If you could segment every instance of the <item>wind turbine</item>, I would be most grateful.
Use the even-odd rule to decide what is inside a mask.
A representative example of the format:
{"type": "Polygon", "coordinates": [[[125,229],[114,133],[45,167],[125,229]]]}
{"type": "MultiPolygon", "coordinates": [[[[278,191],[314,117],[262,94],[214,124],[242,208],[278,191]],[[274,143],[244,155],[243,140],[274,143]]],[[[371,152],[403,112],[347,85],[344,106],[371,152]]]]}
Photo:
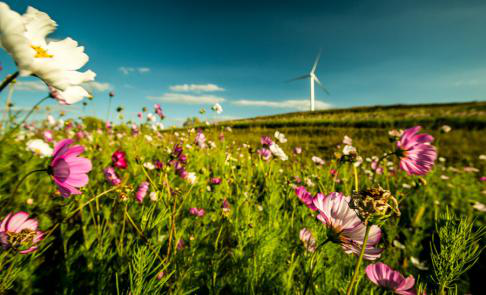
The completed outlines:
{"type": "Polygon", "coordinates": [[[310,111],[314,111],[315,109],[315,99],[314,82],[315,82],[322,88],[325,93],[329,95],[328,91],[323,85],[320,81],[315,74],[316,69],[320,59],[321,53],[320,51],[317,56],[314,64],[309,74],[304,75],[290,80],[288,82],[305,79],[309,79],[310,81],[310,111]]]}

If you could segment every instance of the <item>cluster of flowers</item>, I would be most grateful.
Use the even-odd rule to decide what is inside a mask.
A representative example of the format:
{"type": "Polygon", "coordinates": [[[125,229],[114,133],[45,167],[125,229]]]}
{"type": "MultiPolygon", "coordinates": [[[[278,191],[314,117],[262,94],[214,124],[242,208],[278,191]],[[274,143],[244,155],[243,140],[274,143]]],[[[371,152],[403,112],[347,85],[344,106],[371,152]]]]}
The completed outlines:
{"type": "MultiPolygon", "coordinates": [[[[364,260],[375,260],[379,258],[384,249],[378,247],[382,234],[381,229],[375,224],[381,224],[393,214],[399,216],[398,202],[390,193],[379,187],[354,193],[352,197],[346,196],[339,192],[332,192],[327,195],[318,192],[314,197],[303,185],[295,188],[296,195],[310,210],[318,212],[317,219],[323,223],[330,231],[328,235],[330,240],[341,245],[344,252],[348,254],[361,255],[364,260]]],[[[427,134],[417,134],[421,129],[420,125],[404,131],[397,140],[395,154],[400,160],[400,168],[410,175],[424,175],[432,169],[437,156],[436,148],[430,144],[434,138],[427,134]]],[[[401,274],[382,263],[368,265],[366,269],[367,276],[373,283],[392,290],[398,294],[416,294],[414,278],[411,276],[405,279],[401,274]]],[[[351,138],[345,137],[343,151],[339,158],[356,164],[360,162],[356,150],[352,145],[351,138]]],[[[300,237],[307,251],[316,252],[316,241],[309,229],[303,228],[300,232],[300,237]]],[[[379,159],[372,162],[373,169],[379,169],[379,159]]]]}
{"type": "MultiPolygon", "coordinates": [[[[41,170],[46,172],[50,175],[57,186],[59,193],[64,197],[81,194],[79,188],[83,187],[87,184],[89,179],[87,173],[92,170],[91,160],[78,156],[84,152],[84,147],[79,145],[71,146],[74,141],[70,139],[64,139],[56,144],[52,153],[52,159],[47,169],[41,170]]],[[[30,218],[28,213],[21,211],[22,212],[10,213],[2,220],[0,227],[0,242],[4,249],[14,249],[18,251],[22,254],[26,254],[36,250],[38,243],[44,238],[44,233],[38,229],[38,222],[35,218],[30,218]]]]}
{"type": "MultiPolygon", "coordinates": [[[[262,136],[260,141],[263,147],[257,150],[257,152],[263,160],[268,161],[274,156],[278,158],[283,161],[288,160],[288,157],[278,144],[273,141],[269,136],[262,136]]],[[[288,142],[284,135],[277,130],[274,135],[277,140],[281,143],[288,142]]]]}

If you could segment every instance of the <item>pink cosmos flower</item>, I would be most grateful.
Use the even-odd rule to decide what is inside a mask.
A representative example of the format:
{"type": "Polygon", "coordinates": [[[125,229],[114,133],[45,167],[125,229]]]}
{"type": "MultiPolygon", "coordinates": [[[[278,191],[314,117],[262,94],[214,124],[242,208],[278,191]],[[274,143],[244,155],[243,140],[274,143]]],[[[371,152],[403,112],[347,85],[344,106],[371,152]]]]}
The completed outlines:
{"type": "Polygon", "coordinates": [[[201,148],[205,148],[207,147],[206,142],[206,138],[204,134],[203,134],[201,130],[199,130],[195,138],[195,142],[194,143],[201,148]]]}
{"type": "Polygon", "coordinates": [[[115,186],[120,184],[121,182],[121,181],[116,174],[115,169],[112,167],[110,166],[104,169],[104,173],[106,180],[115,186]]]}
{"type": "Polygon", "coordinates": [[[400,168],[405,171],[409,175],[413,174],[418,175],[424,175],[431,170],[437,157],[437,152],[435,147],[430,144],[434,139],[430,134],[417,134],[420,130],[422,126],[417,126],[412,128],[405,130],[399,141],[396,143],[400,159],[400,168]]]}
{"type": "Polygon", "coordinates": [[[399,272],[394,270],[387,265],[380,262],[375,264],[371,264],[366,267],[366,273],[368,278],[375,284],[382,287],[392,290],[394,293],[404,295],[415,295],[416,291],[414,287],[415,281],[414,277],[411,275],[405,278],[399,272]]]}
{"type": "Polygon", "coordinates": [[[302,148],[300,147],[295,147],[293,150],[293,152],[297,155],[298,155],[302,153],[302,148]]]}
{"type": "Polygon", "coordinates": [[[84,147],[77,145],[72,147],[68,147],[74,142],[70,139],[64,139],[55,145],[52,161],[48,169],[48,173],[52,175],[57,186],[63,197],[68,197],[72,194],[82,194],[77,188],[85,186],[88,182],[89,179],[87,173],[92,169],[92,165],[89,159],[78,157],[78,155],[84,152],[84,147]]]}
{"type": "Polygon", "coordinates": [[[306,250],[310,252],[315,252],[316,248],[316,241],[312,234],[312,232],[305,228],[304,228],[300,231],[299,235],[300,239],[304,244],[306,250]]]}
{"type": "Polygon", "coordinates": [[[220,177],[213,177],[212,179],[211,177],[210,183],[214,185],[217,185],[221,184],[222,180],[220,177]]]}
{"type": "Polygon", "coordinates": [[[480,176],[480,181],[486,181],[486,176],[482,176],[481,178],[480,176]]]}
{"type": "Polygon", "coordinates": [[[223,213],[227,214],[228,213],[230,212],[231,208],[229,203],[226,198],[223,201],[222,207],[223,213]]]}
{"type": "Polygon", "coordinates": [[[143,117],[143,116],[142,112],[138,112],[137,116],[141,121],[143,117]]]}
{"type": "Polygon", "coordinates": [[[296,188],[295,187],[295,192],[299,199],[310,209],[314,211],[317,211],[317,207],[314,204],[314,197],[308,192],[304,186],[300,186],[296,188]]]}
{"type": "Polygon", "coordinates": [[[37,230],[38,222],[36,219],[29,219],[28,213],[20,211],[14,214],[10,213],[4,218],[0,225],[0,242],[5,249],[13,248],[17,250],[22,254],[26,254],[35,251],[37,248],[36,244],[40,242],[43,238],[44,232],[37,230]]]}
{"type": "Polygon", "coordinates": [[[117,150],[112,155],[112,162],[115,167],[118,168],[124,169],[128,167],[127,166],[125,155],[126,156],[125,152],[117,150]]]}
{"type": "Polygon", "coordinates": [[[139,186],[136,193],[136,198],[137,202],[142,203],[144,198],[146,195],[149,187],[149,183],[147,182],[142,182],[139,186]]]}
{"type": "Polygon", "coordinates": [[[52,142],[53,140],[53,135],[52,131],[48,130],[46,130],[45,132],[44,130],[43,137],[44,135],[44,140],[47,142],[52,142]]]}
{"type": "Polygon", "coordinates": [[[273,140],[270,137],[266,136],[262,136],[260,141],[262,145],[267,146],[269,146],[273,144],[273,140]]]}
{"type": "MultiPolygon", "coordinates": [[[[345,253],[359,255],[362,248],[366,227],[361,221],[354,210],[349,207],[350,197],[345,197],[342,193],[334,192],[326,196],[318,194],[314,200],[314,206],[318,209],[319,213],[317,217],[320,221],[333,231],[335,242],[340,243],[345,253]]],[[[369,260],[374,260],[379,258],[383,249],[375,248],[381,238],[382,233],[379,227],[373,225],[370,229],[368,239],[363,258],[369,260]]]]}
{"type": "Polygon", "coordinates": [[[311,160],[317,165],[324,165],[325,163],[325,161],[321,158],[316,156],[312,156],[311,160]]]}
{"type": "Polygon", "coordinates": [[[192,215],[196,216],[201,217],[205,215],[205,210],[201,208],[190,208],[189,213],[192,215]]]}
{"type": "Polygon", "coordinates": [[[137,125],[133,123],[131,126],[131,132],[133,136],[134,134],[134,136],[139,134],[139,130],[137,125]]]}
{"type": "Polygon", "coordinates": [[[258,149],[257,152],[262,158],[262,159],[266,161],[271,160],[269,159],[273,156],[272,155],[271,151],[265,148],[260,148],[262,149],[258,149]]]}

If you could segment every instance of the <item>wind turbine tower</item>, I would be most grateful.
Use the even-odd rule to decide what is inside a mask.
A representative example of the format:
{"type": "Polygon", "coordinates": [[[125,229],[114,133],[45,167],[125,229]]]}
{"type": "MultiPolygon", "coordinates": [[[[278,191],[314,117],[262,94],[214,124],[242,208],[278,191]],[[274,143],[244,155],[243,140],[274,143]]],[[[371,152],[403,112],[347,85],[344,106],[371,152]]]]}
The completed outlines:
{"type": "Polygon", "coordinates": [[[317,56],[314,64],[311,70],[308,74],[298,77],[295,78],[288,81],[289,82],[297,80],[308,79],[310,80],[310,111],[314,111],[315,109],[315,89],[314,84],[315,82],[323,89],[325,93],[329,95],[328,91],[323,85],[318,78],[315,73],[317,68],[317,66],[320,60],[321,52],[319,52],[317,56]]]}

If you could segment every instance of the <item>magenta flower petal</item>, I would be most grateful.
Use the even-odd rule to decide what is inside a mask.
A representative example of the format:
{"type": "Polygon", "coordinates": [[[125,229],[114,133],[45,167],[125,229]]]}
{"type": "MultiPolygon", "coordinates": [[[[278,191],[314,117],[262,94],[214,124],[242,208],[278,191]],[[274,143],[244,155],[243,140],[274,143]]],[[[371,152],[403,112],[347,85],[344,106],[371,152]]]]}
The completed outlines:
{"type": "Polygon", "coordinates": [[[6,231],[10,232],[14,232],[17,233],[21,231],[23,225],[27,220],[29,216],[28,213],[21,211],[12,216],[11,216],[6,225],[6,231]]]}
{"type": "Polygon", "coordinates": [[[84,150],[84,147],[79,146],[68,147],[74,142],[68,138],[60,142],[56,145],[54,155],[50,167],[50,173],[53,177],[58,189],[64,197],[68,197],[72,194],[81,194],[81,192],[76,188],[85,186],[88,182],[89,179],[87,173],[92,169],[92,165],[89,159],[78,157],[84,150]]]}
{"type": "Polygon", "coordinates": [[[387,265],[380,262],[375,264],[371,264],[366,267],[366,274],[370,281],[377,285],[391,290],[397,294],[406,295],[416,294],[416,290],[414,288],[415,280],[412,275],[405,279],[400,272],[394,270],[387,265]]]}
{"type": "Polygon", "coordinates": [[[421,127],[417,125],[416,127],[405,130],[400,139],[396,144],[399,151],[400,159],[400,168],[405,171],[409,175],[413,174],[418,175],[425,175],[433,168],[437,155],[436,148],[430,144],[434,139],[431,135],[425,134],[417,134],[421,127]]]}
{"type": "Polygon", "coordinates": [[[14,214],[10,213],[2,220],[0,227],[0,242],[5,249],[13,248],[23,255],[34,251],[37,249],[37,243],[43,239],[43,232],[37,230],[38,224],[37,219],[29,219],[29,215],[25,212],[20,211],[14,214]]]}

